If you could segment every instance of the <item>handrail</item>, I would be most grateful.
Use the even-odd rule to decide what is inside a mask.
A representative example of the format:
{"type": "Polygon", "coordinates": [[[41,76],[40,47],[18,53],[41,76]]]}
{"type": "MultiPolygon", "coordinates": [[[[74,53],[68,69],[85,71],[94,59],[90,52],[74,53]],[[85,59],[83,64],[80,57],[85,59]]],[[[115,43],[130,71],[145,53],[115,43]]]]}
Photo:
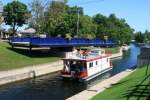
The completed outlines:
{"type": "Polygon", "coordinates": [[[79,46],[78,45],[82,46],[83,44],[83,46],[86,45],[99,45],[103,46],[108,45],[108,46],[110,45],[114,45],[115,43],[111,40],[107,40],[107,41],[100,39],[94,39],[78,38],[73,38],[70,40],[63,38],[23,38],[14,37],[10,38],[10,40],[11,44],[15,42],[28,42],[32,45],[42,45],[40,46],[44,45],[42,46],[47,45],[47,46],[54,45],[63,45],[61,46],[66,45],[75,45],[79,46]]]}

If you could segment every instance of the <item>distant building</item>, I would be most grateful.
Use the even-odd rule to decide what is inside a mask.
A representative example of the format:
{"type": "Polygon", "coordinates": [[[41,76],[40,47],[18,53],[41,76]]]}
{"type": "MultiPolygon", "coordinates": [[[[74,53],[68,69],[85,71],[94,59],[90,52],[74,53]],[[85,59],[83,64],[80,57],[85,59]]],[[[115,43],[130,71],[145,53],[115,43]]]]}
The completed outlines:
{"type": "Polygon", "coordinates": [[[35,34],[36,30],[33,28],[29,28],[24,30],[23,30],[18,33],[18,36],[21,37],[33,37],[35,34]]]}

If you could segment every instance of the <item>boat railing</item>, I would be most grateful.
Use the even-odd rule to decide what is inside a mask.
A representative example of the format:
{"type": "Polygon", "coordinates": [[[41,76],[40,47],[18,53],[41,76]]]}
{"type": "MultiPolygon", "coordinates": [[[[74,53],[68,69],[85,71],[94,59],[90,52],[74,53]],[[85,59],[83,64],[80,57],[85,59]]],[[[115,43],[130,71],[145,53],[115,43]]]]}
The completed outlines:
{"type": "Polygon", "coordinates": [[[100,56],[104,56],[105,54],[100,55],[96,53],[90,53],[84,54],[77,52],[69,52],[68,54],[67,52],[66,58],[71,59],[79,59],[83,60],[91,58],[94,58],[100,56]]]}

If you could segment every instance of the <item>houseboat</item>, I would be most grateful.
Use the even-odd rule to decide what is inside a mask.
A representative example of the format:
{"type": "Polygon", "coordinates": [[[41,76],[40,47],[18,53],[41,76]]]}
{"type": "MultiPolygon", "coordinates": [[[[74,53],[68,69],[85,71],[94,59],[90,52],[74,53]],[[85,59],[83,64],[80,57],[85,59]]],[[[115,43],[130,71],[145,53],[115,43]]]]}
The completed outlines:
{"type": "Polygon", "coordinates": [[[124,51],[128,51],[130,48],[130,46],[126,44],[123,44],[122,47],[123,52],[124,51]]]}
{"type": "Polygon", "coordinates": [[[110,54],[106,54],[104,50],[100,49],[93,49],[89,51],[82,50],[78,50],[75,52],[68,54],[68,56],[67,57],[63,59],[64,66],[62,71],[61,74],[62,77],[65,78],[78,79],[84,81],[84,80],[87,81],[92,79],[109,71],[112,69],[112,65],[110,59],[110,54]]]}

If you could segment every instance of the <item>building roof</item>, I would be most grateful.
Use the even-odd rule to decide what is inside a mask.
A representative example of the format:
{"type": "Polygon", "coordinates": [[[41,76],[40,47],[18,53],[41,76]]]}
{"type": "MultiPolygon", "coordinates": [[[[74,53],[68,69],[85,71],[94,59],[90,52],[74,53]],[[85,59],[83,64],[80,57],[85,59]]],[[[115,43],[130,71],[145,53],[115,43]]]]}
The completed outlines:
{"type": "Polygon", "coordinates": [[[20,31],[20,33],[35,33],[37,31],[33,28],[30,28],[20,31]]]}

